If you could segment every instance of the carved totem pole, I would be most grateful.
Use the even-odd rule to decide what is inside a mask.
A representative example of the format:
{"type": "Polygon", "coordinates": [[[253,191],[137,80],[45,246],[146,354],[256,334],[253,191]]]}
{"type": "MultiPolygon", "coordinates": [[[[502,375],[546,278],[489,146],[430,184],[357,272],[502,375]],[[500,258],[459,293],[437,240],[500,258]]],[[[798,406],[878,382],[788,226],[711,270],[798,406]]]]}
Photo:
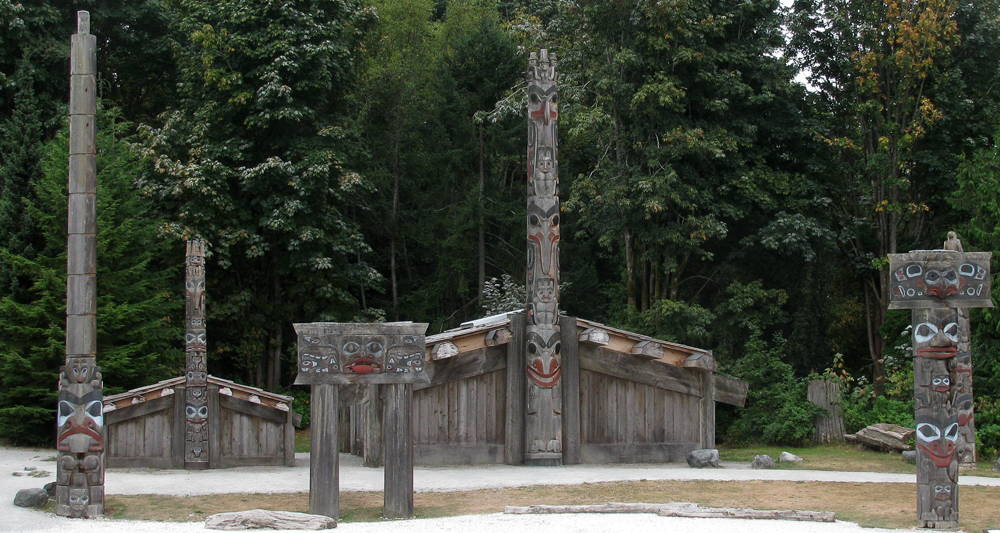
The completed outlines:
{"type": "Polygon", "coordinates": [[[57,446],[56,513],[62,516],[77,517],[95,517],[103,514],[104,492],[104,461],[103,386],[101,372],[96,363],[96,151],[95,130],[96,108],[96,37],[90,34],[89,12],[78,11],[78,32],[71,37],[70,116],[68,210],[66,361],[60,372],[57,417],[57,446]]]}
{"type": "Polygon", "coordinates": [[[527,258],[526,281],[527,292],[526,353],[527,371],[525,432],[526,464],[559,465],[562,459],[562,408],[559,309],[559,270],[560,206],[558,194],[558,120],[556,56],[543,49],[530,55],[527,76],[528,141],[527,146],[527,258]]]}
{"type": "Polygon", "coordinates": [[[199,240],[189,240],[186,244],[186,279],[185,283],[186,309],[186,331],[185,340],[186,362],[185,397],[185,468],[197,469],[209,467],[209,450],[207,388],[207,347],[205,313],[205,243],[199,240]]]}
{"type": "Polygon", "coordinates": [[[960,435],[971,420],[971,359],[968,308],[991,306],[990,252],[962,252],[951,242],[945,242],[946,250],[918,250],[903,254],[890,254],[890,309],[912,309],[912,335],[914,358],[914,378],[917,461],[917,517],[920,528],[957,528],[959,517],[958,483],[960,435]]]}

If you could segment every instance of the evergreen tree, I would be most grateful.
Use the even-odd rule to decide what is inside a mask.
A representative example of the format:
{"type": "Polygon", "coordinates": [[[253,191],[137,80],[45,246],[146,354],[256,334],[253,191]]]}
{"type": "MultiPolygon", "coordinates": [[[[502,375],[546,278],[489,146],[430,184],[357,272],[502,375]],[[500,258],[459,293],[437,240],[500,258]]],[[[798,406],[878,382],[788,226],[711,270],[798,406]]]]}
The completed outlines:
{"type": "MultiPolygon", "coordinates": [[[[118,120],[114,112],[99,113],[97,222],[98,226],[98,363],[102,368],[106,392],[115,393],[177,375],[182,366],[183,287],[180,275],[184,248],[180,241],[162,239],[157,230],[163,222],[152,215],[151,206],[136,193],[135,180],[142,165],[122,135],[130,126],[118,120]]],[[[32,258],[1,249],[0,256],[19,278],[31,281],[23,301],[7,293],[0,302],[0,382],[0,432],[17,444],[49,445],[54,435],[53,411],[56,401],[58,370],[65,358],[66,245],[68,131],[66,127],[42,149],[42,175],[31,184],[34,200],[27,202],[26,216],[41,230],[41,245],[32,258]]]]}

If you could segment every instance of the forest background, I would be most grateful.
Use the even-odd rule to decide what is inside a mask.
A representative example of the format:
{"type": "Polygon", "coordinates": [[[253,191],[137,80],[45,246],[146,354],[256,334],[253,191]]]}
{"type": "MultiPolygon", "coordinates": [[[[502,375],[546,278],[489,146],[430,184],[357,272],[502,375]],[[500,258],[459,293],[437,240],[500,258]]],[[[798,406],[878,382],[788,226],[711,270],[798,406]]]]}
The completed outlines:
{"type": "MultiPolygon", "coordinates": [[[[528,51],[543,47],[558,54],[561,77],[562,310],[569,314],[714,351],[722,370],[751,383],[748,408],[720,411],[719,439],[729,442],[808,442],[815,412],[805,400],[805,379],[818,374],[843,381],[848,431],[873,422],[913,423],[908,311],[886,312],[887,253],[940,246],[948,230],[957,230],[967,250],[1000,251],[1000,0],[796,0],[787,6],[768,0],[0,0],[0,437],[17,444],[51,445],[58,368],[63,361],[68,53],[77,9],[89,9],[99,44],[99,355],[107,394],[182,374],[184,237],[208,240],[209,369],[212,374],[297,395],[297,409],[307,413],[308,393],[294,386],[294,321],[402,320],[429,321],[432,334],[473,318],[522,306],[525,257],[525,69],[528,51]]],[[[973,314],[977,432],[984,457],[1000,450],[1000,311],[976,310],[973,314]]]]}

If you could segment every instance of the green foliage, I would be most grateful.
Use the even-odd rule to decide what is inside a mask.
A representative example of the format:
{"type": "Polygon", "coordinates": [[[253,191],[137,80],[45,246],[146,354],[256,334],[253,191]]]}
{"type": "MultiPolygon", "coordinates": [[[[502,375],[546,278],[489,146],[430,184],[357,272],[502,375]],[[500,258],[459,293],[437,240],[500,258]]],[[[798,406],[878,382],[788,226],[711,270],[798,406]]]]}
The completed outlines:
{"type": "Polygon", "coordinates": [[[781,350],[785,341],[779,337],[768,343],[755,331],[744,345],[744,354],[727,370],[749,383],[749,390],[746,408],[740,413],[740,417],[729,426],[726,435],[726,442],[730,444],[745,443],[756,443],[802,445],[810,441],[814,431],[813,420],[820,410],[806,399],[806,380],[796,378],[791,366],[783,362],[781,350]]]}
{"type": "MultiPolygon", "coordinates": [[[[150,205],[137,194],[134,181],[144,162],[135,156],[123,134],[129,127],[113,111],[99,113],[98,158],[99,193],[97,198],[98,250],[98,359],[108,394],[118,392],[177,375],[183,365],[181,346],[183,302],[179,274],[184,250],[179,242],[161,239],[157,229],[163,222],[152,214],[150,205]]],[[[42,248],[30,259],[0,248],[0,254],[21,278],[32,281],[23,300],[7,293],[0,302],[0,404],[0,431],[21,444],[50,444],[54,433],[53,412],[59,368],[64,361],[64,343],[66,236],[64,231],[67,212],[68,137],[66,127],[43,148],[42,175],[33,185],[35,201],[28,205],[27,214],[42,231],[42,248]]]]}
{"type": "Polygon", "coordinates": [[[613,321],[621,327],[640,333],[662,339],[667,339],[685,344],[701,346],[705,344],[710,337],[710,326],[715,319],[715,314],[697,305],[690,305],[683,302],[663,299],[657,301],[648,309],[641,311],[633,309],[627,309],[613,321]]]}

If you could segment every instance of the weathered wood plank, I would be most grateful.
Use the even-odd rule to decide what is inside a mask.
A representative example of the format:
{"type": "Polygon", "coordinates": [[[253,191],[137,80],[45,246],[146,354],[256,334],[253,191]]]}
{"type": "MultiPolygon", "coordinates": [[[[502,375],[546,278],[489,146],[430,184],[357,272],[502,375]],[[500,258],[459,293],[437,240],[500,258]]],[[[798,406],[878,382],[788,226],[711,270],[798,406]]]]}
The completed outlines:
{"type": "Polygon", "coordinates": [[[563,453],[563,464],[580,464],[581,425],[581,412],[579,342],[579,338],[577,334],[577,323],[575,317],[562,316],[560,320],[561,338],[562,391],[563,453]]]}
{"type": "Polygon", "coordinates": [[[748,390],[748,384],[744,381],[728,376],[716,373],[715,376],[715,401],[738,407],[745,407],[748,390]]]}
{"type": "Polygon", "coordinates": [[[145,416],[174,407],[174,402],[173,395],[162,397],[125,407],[116,409],[105,414],[104,417],[105,424],[112,425],[136,418],[145,416]]]}
{"type": "Polygon", "coordinates": [[[256,403],[236,398],[226,395],[219,395],[219,403],[220,407],[253,417],[260,418],[272,423],[283,424],[286,418],[286,413],[284,411],[256,403]]]}
{"type": "Polygon", "coordinates": [[[500,443],[490,443],[446,444],[436,443],[430,444],[416,445],[414,449],[414,462],[419,465],[428,466],[491,464],[504,464],[504,445],[500,443]]]}
{"type": "Polygon", "coordinates": [[[645,384],[664,389],[701,397],[701,384],[695,370],[679,368],[653,361],[647,361],[628,354],[624,354],[603,348],[590,345],[580,345],[579,351],[581,368],[587,370],[601,373],[627,380],[645,384]]]}
{"type": "Polygon", "coordinates": [[[384,428],[385,440],[384,497],[383,517],[388,518],[411,518],[413,514],[413,470],[414,450],[411,425],[412,421],[412,406],[413,384],[392,384],[384,386],[384,428]]]}
{"type": "Polygon", "coordinates": [[[430,378],[430,382],[415,384],[415,390],[419,391],[426,388],[438,386],[449,382],[463,380],[505,368],[507,364],[507,349],[508,344],[500,347],[485,348],[463,354],[456,357],[428,362],[425,368],[425,372],[430,378]]]}
{"type": "Polygon", "coordinates": [[[834,512],[799,510],[763,510],[744,508],[721,508],[703,507],[694,503],[680,502],[672,502],[663,504],[647,503],[613,503],[593,505],[536,505],[524,507],[509,506],[504,509],[506,514],[555,514],[578,513],[609,514],[632,513],[652,513],[667,517],[716,518],[758,519],[772,519],[802,521],[835,522],[834,512]]]}
{"type": "Polygon", "coordinates": [[[360,407],[365,410],[364,435],[362,458],[362,465],[368,467],[380,467],[384,464],[383,459],[383,422],[382,418],[384,409],[381,388],[385,385],[362,385],[363,391],[363,399],[360,407]]]}
{"type": "Polygon", "coordinates": [[[683,462],[690,451],[699,448],[699,443],[694,441],[686,442],[632,443],[589,443],[585,442],[581,444],[581,461],[585,464],[633,463],[650,463],[683,462]]]}
{"type": "Polygon", "coordinates": [[[209,468],[219,468],[223,442],[228,440],[221,430],[222,414],[220,403],[219,385],[209,384],[207,388],[208,412],[208,436],[209,468]]]}
{"type": "Polygon", "coordinates": [[[810,402],[825,410],[823,414],[818,415],[814,422],[815,426],[814,441],[822,444],[836,442],[843,442],[844,426],[840,404],[841,396],[841,389],[837,382],[827,379],[818,379],[809,381],[807,397],[810,402]]]}
{"type": "MultiPolygon", "coordinates": [[[[284,464],[287,466],[295,466],[295,428],[293,423],[294,413],[291,402],[288,405],[289,409],[286,414],[286,420],[283,431],[284,440],[283,445],[284,464]]],[[[339,441],[337,444],[339,449],[339,441]]]]}
{"type": "Polygon", "coordinates": [[[330,384],[311,385],[311,439],[309,512],[335,518],[339,516],[339,455],[337,450],[338,436],[338,386],[330,384]]]}
{"type": "MultiPolygon", "coordinates": [[[[172,418],[171,453],[172,461],[171,468],[183,468],[184,464],[186,416],[185,404],[186,392],[186,387],[180,386],[175,388],[173,410],[172,418]]],[[[209,440],[210,453],[209,458],[211,463],[211,429],[210,427],[209,440]]]]}
{"type": "Polygon", "coordinates": [[[505,452],[504,463],[509,464],[522,464],[524,460],[524,432],[525,364],[525,348],[526,342],[524,313],[511,313],[509,316],[512,335],[511,341],[507,344],[505,411],[505,452]]]}
{"type": "Polygon", "coordinates": [[[699,424],[701,431],[700,440],[702,448],[715,448],[715,376],[713,372],[709,371],[703,371],[701,375],[703,391],[702,396],[699,401],[699,424]]]}

